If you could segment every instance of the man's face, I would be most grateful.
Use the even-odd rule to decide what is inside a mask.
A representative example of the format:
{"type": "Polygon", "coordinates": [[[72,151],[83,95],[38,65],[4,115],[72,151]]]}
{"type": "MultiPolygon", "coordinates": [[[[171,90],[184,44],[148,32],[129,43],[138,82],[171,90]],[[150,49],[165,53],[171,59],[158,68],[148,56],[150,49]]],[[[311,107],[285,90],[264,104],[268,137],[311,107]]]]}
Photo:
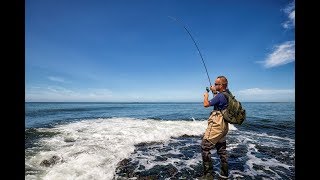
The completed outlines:
{"type": "Polygon", "coordinates": [[[221,89],[222,83],[220,79],[219,78],[215,80],[215,84],[213,85],[215,85],[215,89],[218,91],[221,89]]]}

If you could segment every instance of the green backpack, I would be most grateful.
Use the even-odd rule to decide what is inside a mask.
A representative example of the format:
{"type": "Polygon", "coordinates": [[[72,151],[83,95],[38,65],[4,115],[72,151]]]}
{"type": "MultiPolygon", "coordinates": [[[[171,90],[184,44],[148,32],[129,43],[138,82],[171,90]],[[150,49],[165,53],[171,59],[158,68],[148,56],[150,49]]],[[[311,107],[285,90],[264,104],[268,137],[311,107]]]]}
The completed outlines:
{"type": "Polygon", "coordinates": [[[222,110],[221,112],[223,116],[225,121],[232,124],[236,124],[241,125],[246,118],[246,112],[244,108],[242,106],[240,102],[235,99],[235,96],[232,95],[230,91],[230,93],[224,92],[222,92],[225,96],[228,101],[228,105],[226,109],[222,110]]]}

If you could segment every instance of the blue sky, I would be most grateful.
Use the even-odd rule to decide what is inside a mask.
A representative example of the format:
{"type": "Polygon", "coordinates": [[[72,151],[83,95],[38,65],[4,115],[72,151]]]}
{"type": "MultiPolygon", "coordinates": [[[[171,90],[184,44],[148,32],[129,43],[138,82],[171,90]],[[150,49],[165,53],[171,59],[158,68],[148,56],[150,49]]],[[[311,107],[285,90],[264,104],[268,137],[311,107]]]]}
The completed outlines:
{"type": "Polygon", "coordinates": [[[229,88],[238,99],[245,102],[272,102],[295,101],[295,2],[284,0],[229,0],[223,1],[215,0],[59,0],[25,0],[25,102],[43,101],[56,102],[77,102],[81,101],[100,102],[202,102],[205,88],[210,85],[205,69],[196,47],[182,25],[171,19],[167,16],[177,18],[190,31],[198,46],[205,62],[212,84],[217,76],[224,75],[228,78],[229,88]]]}

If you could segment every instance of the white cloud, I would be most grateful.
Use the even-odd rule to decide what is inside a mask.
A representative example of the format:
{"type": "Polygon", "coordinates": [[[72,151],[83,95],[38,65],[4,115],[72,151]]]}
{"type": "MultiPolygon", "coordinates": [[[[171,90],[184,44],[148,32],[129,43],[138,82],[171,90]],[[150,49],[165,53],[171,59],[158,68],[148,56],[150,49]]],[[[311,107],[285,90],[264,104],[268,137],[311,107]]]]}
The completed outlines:
{"type": "Polygon", "coordinates": [[[97,89],[79,90],[75,90],[69,89],[59,86],[54,86],[40,87],[32,86],[34,87],[27,88],[26,91],[26,99],[25,99],[27,102],[32,101],[37,101],[41,102],[45,101],[54,102],[62,102],[73,101],[77,102],[82,101],[115,101],[116,99],[113,95],[111,91],[107,89],[97,89]]]}
{"type": "Polygon", "coordinates": [[[284,7],[283,11],[287,14],[288,17],[288,20],[282,24],[285,29],[287,29],[294,28],[295,26],[295,2],[290,3],[285,9],[284,7]]]}
{"type": "Polygon", "coordinates": [[[263,62],[264,66],[264,67],[269,68],[278,66],[290,63],[291,62],[295,61],[295,41],[288,41],[282,44],[274,46],[274,51],[268,55],[265,61],[263,62]]]}
{"type": "MultiPolygon", "coordinates": [[[[201,102],[203,97],[196,94],[198,93],[183,93],[178,95],[174,92],[161,94],[157,96],[151,95],[153,94],[144,93],[144,95],[138,94],[115,94],[108,89],[98,88],[93,88],[85,90],[73,90],[62,87],[56,86],[42,87],[38,86],[34,86],[26,89],[26,102],[119,102],[144,101],[148,102],[175,101],[186,102],[190,101],[201,102]]],[[[239,91],[233,93],[236,97],[236,98],[242,102],[295,102],[295,89],[270,89],[252,88],[239,91]]]]}
{"type": "Polygon", "coordinates": [[[65,79],[60,77],[53,76],[49,76],[48,79],[52,81],[66,83],[65,79]]]}
{"type": "Polygon", "coordinates": [[[237,96],[236,98],[240,100],[240,101],[255,102],[294,102],[295,100],[295,89],[269,89],[253,88],[249,88],[251,89],[247,89],[236,92],[235,96],[237,96]]]}
{"type": "Polygon", "coordinates": [[[75,92],[69,89],[63,88],[65,87],[55,86],[48,86],[47,89],[49,91],[43,91],[49,94],[63,95],[68,96],[72,96],[76,94],[75,92]]]}
{"type": "Polygon", "coordinates": [[[93,88],[91,89],[92,88],[88,89],[88,96],[92,98],[108,98],[112,97],[112,91],[111,91],[108,89],[95,89],[93,88]]]}
{"type": "MultiPolygon", "coordinates": [[[[295,61],[295,42],[293,39],[292,41],[288,41],[283,43],[279,45],[275,45],[273,49],[275,50],[266,56],[268,57],[263,61],[258,61],[258,63],[263,63],[264,67],[269,68],[275,67],[287,64],[295,61]]],[[[286,6],[282,11],[284,11],[287,15],[289,20],[282,24],[285,29],[294,28],[295,24],[295,3],[294,1],[286,6]]]]}

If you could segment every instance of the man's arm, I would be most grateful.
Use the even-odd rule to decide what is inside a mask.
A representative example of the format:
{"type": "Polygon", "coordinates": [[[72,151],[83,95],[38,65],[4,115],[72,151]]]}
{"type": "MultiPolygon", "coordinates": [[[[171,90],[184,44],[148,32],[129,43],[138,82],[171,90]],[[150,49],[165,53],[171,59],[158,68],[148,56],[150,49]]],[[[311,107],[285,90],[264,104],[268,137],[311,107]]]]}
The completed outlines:
{"type": "MultiPolygon", "coordinates": [[[[209,95],[208,92],[205,92],[204,95],[204,99],[203,103],[204,107],[209,107],[210,105],[208,98],[209,95]]],[[[217,92],[214,86],[210,86],[210,90],[212,91],[214,96],[217,95],[217,92]]]]}
{"type": "Polygon", "coordinates": [[[204,95],[204,99],[203,103],[204,107],[209,107],[210,105],[210,104],[208,100],[208,96],[209,96],[208,92],[205,92],[204,95]]]}

